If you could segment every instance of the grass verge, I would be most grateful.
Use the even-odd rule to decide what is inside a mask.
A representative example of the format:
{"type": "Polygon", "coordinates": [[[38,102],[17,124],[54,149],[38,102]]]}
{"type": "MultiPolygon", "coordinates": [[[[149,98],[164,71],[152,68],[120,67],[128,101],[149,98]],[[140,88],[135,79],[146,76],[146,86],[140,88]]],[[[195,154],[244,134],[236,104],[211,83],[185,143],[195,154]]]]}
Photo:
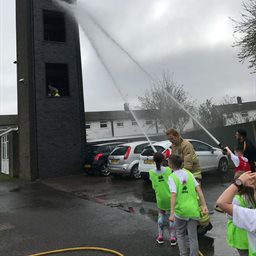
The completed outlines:
{"type": "Polygon", "coordinates": [[[13,179],[8,175],[1,173],[0,174],[0,182],[7,181],[9,181],[13,179]]]}

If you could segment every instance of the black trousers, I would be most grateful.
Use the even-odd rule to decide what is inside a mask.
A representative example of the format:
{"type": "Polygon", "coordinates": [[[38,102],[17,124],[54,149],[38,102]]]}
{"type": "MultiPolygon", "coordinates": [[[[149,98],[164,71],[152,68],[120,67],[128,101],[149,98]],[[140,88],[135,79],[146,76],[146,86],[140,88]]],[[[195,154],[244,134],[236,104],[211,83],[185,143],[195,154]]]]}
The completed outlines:
{"type": "Polygon", "coordinates": [[[254,172],[256,171],[255,164],[255,162],[249,162],[250,168],[251,166],[251,171],[254,172]]]}

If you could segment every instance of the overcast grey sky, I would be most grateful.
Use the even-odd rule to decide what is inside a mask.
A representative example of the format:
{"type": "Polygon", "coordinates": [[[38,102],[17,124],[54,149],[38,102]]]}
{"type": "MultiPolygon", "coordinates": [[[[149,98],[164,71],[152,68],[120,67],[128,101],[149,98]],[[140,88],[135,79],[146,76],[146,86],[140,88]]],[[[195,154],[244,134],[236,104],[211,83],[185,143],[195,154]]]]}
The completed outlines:
{"type": "MultiPolygon", "coordinates": [[[[212,97],[217,103],[227,94],[231,96],[242,96],[243,101],[254,101],[256,94],[256,77],[250,73],[246,64],[239,63],[236,56],[239,49],[231,47],[234,40],[232,33],[232,22],[229,17],[239,19],[242,11],[241,1],[233,0],[217,0],[213,1],[197,0],[180,1],[176,0],[136,0],[131,1],[109,0],[79,0],[78,6],[73,9],[82,28],[87,31],[94,45],[115,78],[118,85],[133,108],[138,105],[137,97],[142,96],[151,85],[148,78],[107,38],[86,18],[85,10],[89,11],[112,37],[116,40],[141,63],[144,68],[154,77],[160,77],[164,69],[174,75],[174,80],[183,85],[195,101],[200,102],[212,97]]],[[[89,42],[85,34],[81,32],[81,41],[85,105],[85,111],[113,110],[122,109],[123,105],[123,100],[116,89],[89,42]]],[[[15,42],[15,9],[14,0],[0,0],[0,54],[1,58],[0,67],[0,114],[16,113],[16,79],[15,66],[12,62],[16,59],[15,42]]]]}

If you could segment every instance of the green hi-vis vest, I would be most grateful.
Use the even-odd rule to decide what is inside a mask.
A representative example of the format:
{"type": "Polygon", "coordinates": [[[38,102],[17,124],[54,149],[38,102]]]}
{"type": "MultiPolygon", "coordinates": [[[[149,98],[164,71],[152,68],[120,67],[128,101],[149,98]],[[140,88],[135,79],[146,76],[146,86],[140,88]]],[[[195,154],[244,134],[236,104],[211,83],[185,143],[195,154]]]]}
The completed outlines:
{"type": "MultiPolygon", "coordinates": [[[[247,231],[239,228],[235,226],[234,225],[231,218],[227,222],[227,233],[226,237],[227,243],[230,247],[236,248],[242,250],[248,250],[249,246],[248,242],[247,231]]],[[[243,207],[247,207],[246,203],[243,197],[239,195],[236,195],[235,198],[239,203],[240,206],[243,207]]]]}
{"type": "Polygon", "coordinates": [[[253,251],[249,248],[249,256],[256,256],[256,250],[255,252],[251,252],[253,251]]]}
{"type": "Polygon", "coordinates": [[[175,183],[176,187],[176,202],[174,211],[176,216],[178,217],[185,218],[199,218],[200,216],[200,211],[197,198],[197,192],[196,192],[192,173],[188,171],[183,169],[187,174],[187,180],[186,182],[182,184],[178,178],[172,172],[171,176],[173,179],[175,183]]]}
{"type": "Polygon", "coordinates": [[[157,207],[162,210],[170,210],[170,192],[168,182],[168,178],[171,173],[171,169],[168,167],[166,167],[164,173],[157,173],[152,170],[149,171],[150,179],[152,183],[152,187],[155,191],[156,197],[157,207]]]}

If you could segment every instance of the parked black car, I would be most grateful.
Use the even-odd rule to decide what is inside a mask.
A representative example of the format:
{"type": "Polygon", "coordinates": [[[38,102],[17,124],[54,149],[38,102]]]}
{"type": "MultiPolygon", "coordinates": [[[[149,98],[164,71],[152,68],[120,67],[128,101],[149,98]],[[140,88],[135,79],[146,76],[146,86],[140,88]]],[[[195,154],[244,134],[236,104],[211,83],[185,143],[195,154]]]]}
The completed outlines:
{"type": "Polygon", "coordinates": [[[108,169],[108,158],[109,154],[113,151],[114,148],[125,142],[110,142],[106,143],[96,144],[86,146],[86,154],[84,167],[86,171],[88,174],[99,173],[104,176],[106,176],[110,175],[110,173],[108,169]]]}

